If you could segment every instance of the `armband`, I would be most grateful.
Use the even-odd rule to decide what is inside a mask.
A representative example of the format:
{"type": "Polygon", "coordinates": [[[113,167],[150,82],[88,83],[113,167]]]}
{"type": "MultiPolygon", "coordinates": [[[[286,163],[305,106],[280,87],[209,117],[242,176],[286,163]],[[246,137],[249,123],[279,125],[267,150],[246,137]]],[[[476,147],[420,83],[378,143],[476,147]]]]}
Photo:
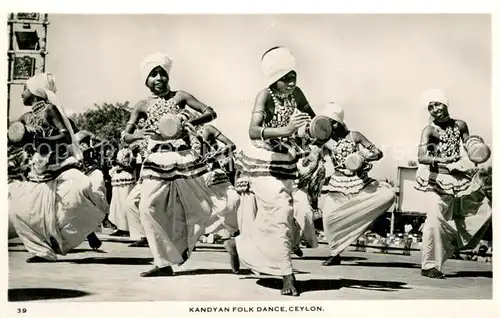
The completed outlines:
{"type": "Polygon", "coordinates": [[[266,116],[266,113],[262,110],[256,110],[258,111],[253,111],[252,114],[262,114],[265,120],[266,116]]]}

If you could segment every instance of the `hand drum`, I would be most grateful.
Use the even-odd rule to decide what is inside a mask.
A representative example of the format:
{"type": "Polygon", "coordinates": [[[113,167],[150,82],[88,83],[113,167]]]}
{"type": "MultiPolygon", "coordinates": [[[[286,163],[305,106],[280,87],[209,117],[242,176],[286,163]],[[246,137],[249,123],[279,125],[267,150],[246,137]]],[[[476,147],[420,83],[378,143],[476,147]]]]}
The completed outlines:
{"type": "Polygon", "coordinates": [[[345,167],[352,172],[356,172],[363,167],[363,166],[365,162],[365,158],[358,152],[351,154],[347,156],[344,162],[345,167]]]}
{"type": "Polygon", "coordinates": [[[330,139],[332,132],[332,126],[328,117],[322,116],[315,116],[311,121],[309,125],[309,133],[312,138],[318,140],[322,141],[326,141],[330,139]]]}
{"type": "Polygon", "coordinates": [[[162,137],[168,140],[173,139],[177,139],[182,134],[183,130],[182,124],[180,119],[176,116],[171,114],[166,114],[159,120],[158,127],[159,132],[162,137]]]}
{"type": "Polygon", "coordinates": [[[21,142],[25,137],[26,133],[26,129],[23,123],[16,121],[11,124],[8,129],[8,137],[11,142],[16,143],[21,142]]]}
{"type": "Polygon", "coordinates": [[[476,164],[480,164],[485,162],[489,159],[491,155],[491,151],[489,147],[485,144],[483,139],[478,136],[470,136],[466,143],[465,148],[466,146],[468,156],[471,161],[476,164]]]}
{"type": "Polygon", "coordinates": [[[306,136],[312,139],[322,141],[326,141],[331,138],[332,129],[330,121],[327,117],[323,116],[316,116],[304,126],[300,127],[297,133],[299,137],[304,137],[306,136]]]}

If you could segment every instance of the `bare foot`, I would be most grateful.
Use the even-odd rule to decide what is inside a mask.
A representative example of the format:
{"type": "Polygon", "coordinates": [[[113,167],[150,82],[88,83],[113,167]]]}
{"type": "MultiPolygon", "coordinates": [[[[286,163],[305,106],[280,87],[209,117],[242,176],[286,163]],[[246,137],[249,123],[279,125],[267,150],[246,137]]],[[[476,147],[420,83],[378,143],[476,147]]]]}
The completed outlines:
{"type": "Polygon", "coordinates": [[[130,235],[129,231],[116,230],[116,231],[109,235],[109,236],[116,237],[130,237],[130,235]]]}
{"type": "Polygon", "coordinates": [[[324,266],[329,266],[340,265],[341,263],[341,259],[339,255],[335,255],[337,256],[332,256],[324,262],[321,264],[324,266]]]}
{"type": "Polygon", "coordinates": [[[294,274],[289,275],[283,276],[283,290],[282,288],[281,293],[282,295],[293,296],[299,296],[299,292],[297,290],[295,286],[295,278],[294,274]]]}
{"type": "Polygon", "coordinates": [[[230,256],[230,262],[233,273],[237,274],[239,272],[240,266],[239,258],[236,246],[235,240],[233,239],[229,239],[224,242],[224,246],[230,256]]]}
{"type": "Polygon", "coordinates": [[[173,270],[172,270],[171,266],[168,266],[160,268],[156,266],[155,267],[148,271],[144,272],[139,275],[142,277],[149,277],[168,276],[174,276],[173,270]]]}
{"type": "Polygon", "coordinates": [[[142,237],[141,239],[127,246],[132,247],[149,247],[149,245],[147,239],[148,238],[142,237]]]}
{"type": "Polygon", "coordinates": [[[422,269],[421,271],[421,275],[427,277],[435,279],[445,279],[445,274],[435,268],[430,268],[432,269],[422,269]]]}

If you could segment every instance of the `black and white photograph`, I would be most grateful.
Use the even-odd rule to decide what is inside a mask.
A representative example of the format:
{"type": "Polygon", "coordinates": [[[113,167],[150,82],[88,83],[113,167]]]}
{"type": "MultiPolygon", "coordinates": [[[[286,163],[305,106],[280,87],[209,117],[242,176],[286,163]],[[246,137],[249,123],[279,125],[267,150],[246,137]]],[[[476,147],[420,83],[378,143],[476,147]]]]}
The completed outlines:
{"type": "Polygon", "coordinates": [[[8,274],[7,299],[20,316],[32,304],[96,303],[161,302],[191,302],[181,315],[208,313],[290,313],[303,315],[332,314],[336,300],[493,300],[493,212],[492,13],[436,13],[196,14],[117,14],[29,12],[9,12],[6,20],[7,40],[7,158],[8,274]]]}

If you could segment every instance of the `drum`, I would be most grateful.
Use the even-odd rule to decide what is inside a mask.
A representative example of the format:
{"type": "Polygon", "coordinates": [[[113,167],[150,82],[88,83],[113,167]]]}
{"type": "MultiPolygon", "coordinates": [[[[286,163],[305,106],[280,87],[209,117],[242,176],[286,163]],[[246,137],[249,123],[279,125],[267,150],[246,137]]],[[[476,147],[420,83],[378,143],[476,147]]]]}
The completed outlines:
{"type": "Polygon", "coordinates": [[[332,132],[332,127],[329,118],[325,116],[320,116],[315,117],[310,121],[306,124],[298,129],[297,135],[300,137],[307,137],[314,140],[322,141],[326,141],[330,139],[332,132]]]}
{"type": "Polygon", "coordinates": [[[18,143],[22,141],[25,137],[26,133],[26,129],[23,123],[16,121],[11,124],[8,129],[8,138],[11,142],[16,143],[18,143]]]}
{"type": "Polygon", "coordinates": [[[466,143],[465,147],[467,151],[468,156],[471,161],[476,164],[480,164],[485,162],[489,159],[491,155],[491,151],[489,147],[485,144],[483,139],[478,136],[470,136],[466,143]]]}
{"type": "Polygon", "coordinates": [[[167,140],[179,138],[182,134],[183,130],[183,126],[181,120],[175,115],[167,114],[162,116],[158,123],[158,130],[161,136],[167,140]]]}
{"type": "Polygon", "coordinates": [[[344,162],[344,166],[349,170],[352,172],[356,172],[362,168],[366,161],[364,157],[361,153],[357,152],[351,154],[347,156],[344,162]]]}

